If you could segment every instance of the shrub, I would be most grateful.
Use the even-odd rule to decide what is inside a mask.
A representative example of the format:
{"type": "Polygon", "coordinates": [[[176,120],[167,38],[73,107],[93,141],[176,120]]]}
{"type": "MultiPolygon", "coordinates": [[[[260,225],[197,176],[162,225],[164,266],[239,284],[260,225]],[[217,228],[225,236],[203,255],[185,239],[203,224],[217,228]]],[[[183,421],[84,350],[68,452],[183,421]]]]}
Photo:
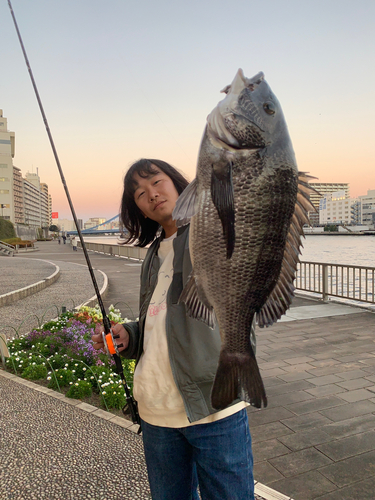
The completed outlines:
{"type": "Polygon", "coordinates": [[[65,368],[66,369],[58,369],[48,375],[47,380],[49,380],[48,387],[52,389],[58,389],[59,386],[62,387],[70,385],[70,382],[74,382],[75,380],[74,374],[72,371],[65,368]]]}
{"type": "Polygon", "coordinates": [[[42,379],[47,377],[47,369],[45,365],[41,364],[31,364],[22,372],[22,377],[31,380],[37,380],[42,379]]]}
{"type": "Polygon", "coordinates": [[[16,236],[15,230],[13,224],[9,221],[2,218],[0,218],[0,240],[4,241],[7,239],[11,238],[15,238],[16,236]]]}
{"type": "Polygon", "coordinates": [[[70,387],[66,394],[66,397],[78,399],[83,399],[83,398],[91,396],[92,392],[92,387],[90,383],[88,381],[84,380],[78,380],[80,381],[70,383],[70,387]]]}

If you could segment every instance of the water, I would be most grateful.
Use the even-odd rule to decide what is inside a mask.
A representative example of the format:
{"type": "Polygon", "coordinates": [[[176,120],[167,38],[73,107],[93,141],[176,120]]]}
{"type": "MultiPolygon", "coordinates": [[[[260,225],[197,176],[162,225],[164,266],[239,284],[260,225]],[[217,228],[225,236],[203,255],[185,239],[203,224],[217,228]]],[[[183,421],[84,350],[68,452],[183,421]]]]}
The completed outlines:
{"type": "Polygon", "coordinates": [[[375,236],[326,235],[307,235],[303,242],[304,247],[302,250],[302,255],[300,260],[303,261],[361,266],[375,267],[375,236]]]}
{"type": "MultiPolygon", "coordinates": [[[[300,259],[302,261],[316,262],[338,264],[375,267],[375,236],[328,235],[307,235],[303,242],[302,255],[300,259]]],[[[111,236],[87,236],[84,241],[111,244],[116,244],[118,240],[117,237],[111,236]]]]}

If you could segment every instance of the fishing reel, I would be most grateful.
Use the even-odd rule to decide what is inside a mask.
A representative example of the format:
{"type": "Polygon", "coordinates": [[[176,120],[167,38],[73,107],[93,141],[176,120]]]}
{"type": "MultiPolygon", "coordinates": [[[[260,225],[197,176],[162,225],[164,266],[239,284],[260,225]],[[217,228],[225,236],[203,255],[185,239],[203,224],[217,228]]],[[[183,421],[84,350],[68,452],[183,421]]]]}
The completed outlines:
{"type": "Polygon", "coordinates": [[[114,355],[120,356],[120,354],[118,350],[118,348],[123,346],[123,344],[118,344],[114,341],[117,339],[121,337],[118,335],[113,335],[112,329],[111,328],[107,334],[104,330],[102,333],[102,338],[104,346],[104,349],[109,358],[114,355]]]}

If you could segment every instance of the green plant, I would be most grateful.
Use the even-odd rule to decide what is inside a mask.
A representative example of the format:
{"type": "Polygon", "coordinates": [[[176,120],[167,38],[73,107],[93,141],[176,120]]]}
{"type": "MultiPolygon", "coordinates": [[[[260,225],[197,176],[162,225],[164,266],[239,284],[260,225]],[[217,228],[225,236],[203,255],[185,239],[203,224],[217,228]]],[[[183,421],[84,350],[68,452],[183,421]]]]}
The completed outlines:
{"type": "Polygon", "coordinates": [[[9,221],[2,218],[0,218],[0,240],[4,241],[6,239],[11,238],[15,238],[16,236],[15,230],[13,224],[9,221]]]}
{"type": "Polygon", "coordinates": [[[74,382],[75,381],[75,377],[73,372],[72,371],[65,368],[55,369],[54,373],[50,373],[48,377],[47,376],[47,380],[49,380],[48,387],[52,389],[57,389],[59,386],[62,387],[70,385],[70,382],[74,382]]]}
{"type": "Polygon", "coordinates": [[[41,364],[30,364],[23,372],[21,377],[26,378],[30,380],[36,380],[43,379],[47,377],[47,369],[45,365],[41,364]]]}
{"type": "Polygon", "coordinates": [[[80,380],[75,382],[70,382],[70,387],[66,394],[66,397],[78,399],[83,399],[83,398],[91,396],[92,392],[92,387],[90,383],[88,381],[84,380],[80,380]]]}

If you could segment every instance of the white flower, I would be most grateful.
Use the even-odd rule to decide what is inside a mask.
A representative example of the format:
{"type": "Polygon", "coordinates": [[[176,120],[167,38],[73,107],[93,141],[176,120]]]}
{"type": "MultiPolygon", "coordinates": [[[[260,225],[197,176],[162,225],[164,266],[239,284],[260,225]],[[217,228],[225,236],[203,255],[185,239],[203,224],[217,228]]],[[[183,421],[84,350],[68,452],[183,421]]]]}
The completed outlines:
{"type": "Polygon", "coordinates": [[[113,394],[116,394],[116,391],[113,391],[113,394]]]}
{"type": "Polygon", "coordinates": [[[91,380],[94,379],[94,376],[91,376],[90,378],[91,380]]]}
{"type": "Polygon", "coordinates": [[[77,381],[75,384],[77,387],[79,385],[77,381]]]}
{"type": "Polygon", "coordinates": [[[77,370],[72,370],[72,373],[75,373],[76,371],[77,370]]]}
{"type": "Polygon", "coordinates": [[[106,391],[102,391],[102,394],[105,395],[106,393],[106,391]]]}
{"type": "Polygon", "coordinates": [[[47,376],[47,380],[51,380],[51,379],[50,375],[48,378],[47,376]]]}
{"type": "Polygon", "coordinates": [[[72,383],[74,382],[69,382],[70,385],[74,384],[72,383]]]}
{"type": "Polygon", "coordinates": [[[86,371],[86,368],[84,366],[83,371],[86,371]]]}

